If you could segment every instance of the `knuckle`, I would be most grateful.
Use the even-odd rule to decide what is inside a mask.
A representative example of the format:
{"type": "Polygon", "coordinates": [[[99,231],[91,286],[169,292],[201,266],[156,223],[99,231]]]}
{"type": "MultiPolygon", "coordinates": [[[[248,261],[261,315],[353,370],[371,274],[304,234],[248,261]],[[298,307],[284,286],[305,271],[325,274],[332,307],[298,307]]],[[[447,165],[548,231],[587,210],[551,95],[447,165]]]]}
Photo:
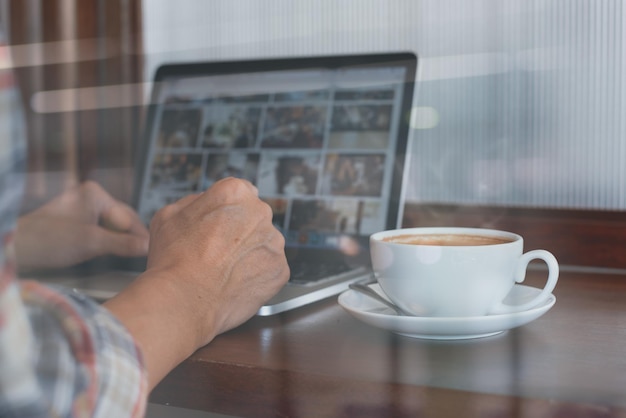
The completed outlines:
{"type": "Polygon", "coordinates": [[[87,180],[79,185],[78,190],[80,194],[87,196],[96,196],[101,193],[102,193],[103,190],[99,184],[91,180],[87,180]]]}
{"type": "Polygon", "coordinates": [[[246,197],[251,194],[252,188],[253,187],[247,180],[231,177],[227,177],[217,182],[214,186],[218,191],[224,193],[228,196],[240,199],[246,197]]]}
{"type": "Polygon", "coordinates": [[[270,205],[267,203],[261,200],[259,200],[260,203],[259,212],[262,218],[272,220],[273,216],[273,211],[270,205]]]}
{"type": "Polygon", "coordinates": [[[278,230],[274,228],[274,233],[276,237],[276,246],[281,249],[280,250],[283,254],[286,242],[284,235],[278,230]]]}
{"type": "Polygon", "coordinates": [[[236,190],[239,186],[241,184],[241,180],[233,177],[227,177],[222,179],[215,183],[215,186],[232,190],[236,190]]]}
{"type": "Polygon", "coordinates": [[[289,265],[285,262],[285,267],[284,265],[283,273],[281,279],[282,279],[282,283],[284,284],[288,282],[291,275],[290,269],[289,265]]]}
{"type": "Polygon", "coordinates": [[[129,243],[129,248],[128,250],[130,254],[136,254],[140,255],[145,253],[146,249],[146,245],[142,240],[138,239],[132,239],[129,243]]]}
{"type": "Polygon", "coordinates": [[[172,204],[168,204],[159,209],[153,216],[150,223],[152,227],[152,225],[158,225],[162,223],[171,216],[171,215],[174,211],[175,210],[173,205],[172,204]]]}

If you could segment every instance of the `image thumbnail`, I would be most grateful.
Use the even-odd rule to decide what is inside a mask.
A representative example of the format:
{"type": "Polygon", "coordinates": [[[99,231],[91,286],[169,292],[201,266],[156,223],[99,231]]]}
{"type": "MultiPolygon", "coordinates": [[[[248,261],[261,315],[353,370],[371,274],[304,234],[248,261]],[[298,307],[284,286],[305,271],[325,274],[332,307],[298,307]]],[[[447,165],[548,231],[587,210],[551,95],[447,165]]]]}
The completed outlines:
{"type": "Polygon", "coordinates": [[[276,93],[274,99],[277,102],[287,102],[306,101],[323,100],[327,100],[329,96],[329,90],[308,90],[306,91],[287,92],[281,93],[276,93]]]}
{"type": "Polygon", "coordinates": [[[334,95],[334,100],[393,100],[395,93],[393,89],[377,89],[355,90],[350,89],[348,90],[337,90],[334,95]]]}
{"type": "Polygon", "coordinates": [[[200,109],[188,109],[165,109],[162,114],[159,128],[157,145],[161,148],[191,148],[195,146],[197,138],[201,117],[201,113],[200,109]]]}
{"type": "Polygon", "coordinates": [[[367,202],[357,199],[333,199],[331,200],[294,200],[289,221],[289,230],[323,232],[337,234],[363,234],[372,233],[380,229],[382,216],[379,202],[367,202]]]}
{"type": "Polygon", "coordinates": [[[207,159],[205,173],[202,186],[205,190],[218,180],[228,177],[235,177],[245,179],[256,185],[257,184],[259,161],[259,153],[254,153],[237,152],[228,154],[218,153],[210,154],[207,159]]]}
{"type": "Polygon", "coordinates": [[[386,149],[388,143],[392,109],[392,105],[335,105],[333,108],[331,129],[329,141],[329,148],[340,149],[386,149]]]}
{"type": "Polygon", "coordinates": [[[197,102],[197,99],[192,96],[188,95],[171,95],[167,97],[166,97],[164,101],[164,104],[169,105],[167,104],[177,105],[175,104],[182,105],[188,105],[197,102]]]}
{"type": "Polygon", "coordinates": [[[229,106],[221,106],[216,104],[210,108],[207,117],[207,122],[203,128],[201,146],[209,148],[246,148],[254,146],[258,130],[261,111],[258,107],[237,106],[233,107],[229,106]]]}
{"type": "Polygon", "coordinates": [[[258,185],[260,194],[267,195],[310,195],[315,193],[319,174],[320,157],[318,154],[314,155],[279,155],[265,154],[261,160],[260,173],[258,185]]]}
{"type": "Polygon", "coordinates": [[[156,155],[152,165],[150,184],[151,189],[159,188],[189,191],[197,191],[201,172],[202,156],[199,154],[175,153],[164,153],[156,155]]]}
{"type": "Polygon", "coordinates": [[[384,173],[385,154],[328,154],[326,160],[323,175],[322,190],[322,194],[356,196],[381,196],[384,173]]]}
{"type": "Polygon", "coordinates": [[[322,106],[291,106],[287,107],[271,107],[267,109],[263,130],[261,146],[267,148],[311,148],[316,149],[322,147],[323,140],[324,128],[326,121],[326,107],[322,106]]]}
{"type": "Polygon", "coordinates": [[[264,103],[268,102],[269,98],[269,94],[265,93],[258,93],[260,94],[238,95],[234,96],[230,95],[220,95],[218,99],[219,101],[227,103],[264,103]]]}

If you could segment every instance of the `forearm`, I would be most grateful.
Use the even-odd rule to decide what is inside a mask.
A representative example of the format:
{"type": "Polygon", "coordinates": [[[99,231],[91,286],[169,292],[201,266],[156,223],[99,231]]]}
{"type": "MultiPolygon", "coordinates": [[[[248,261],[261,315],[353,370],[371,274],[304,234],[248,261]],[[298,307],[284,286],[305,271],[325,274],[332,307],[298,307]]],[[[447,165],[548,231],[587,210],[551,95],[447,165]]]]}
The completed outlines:
{"type": "Polygon", "coordinates": [[[194,316],[193,301],[183,296],[180,283],[161,274],[149,271],[141,276],[125,290],[103,305],[122,322],[133,336],[142,350],[148,374],[149,391],[153,389],[172,369],[189,356],[204,342],[199,335],[206,334],[205,327],[194,316]]]}

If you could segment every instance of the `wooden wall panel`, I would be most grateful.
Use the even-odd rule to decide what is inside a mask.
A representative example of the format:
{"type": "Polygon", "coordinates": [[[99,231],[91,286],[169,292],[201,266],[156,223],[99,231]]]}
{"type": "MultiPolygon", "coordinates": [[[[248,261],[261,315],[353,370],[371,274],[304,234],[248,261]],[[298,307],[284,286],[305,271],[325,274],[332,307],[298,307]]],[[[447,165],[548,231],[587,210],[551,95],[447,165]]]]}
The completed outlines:
{"type": "MultiPolygon", "coordinates": [[[[37,206],[62,190],[88,178],[95,178],[120,199],[129,199],[131,184],[121,180],[129,176],[98,177],[104,172],[132,170],[134,144],[141,129],[141,110],[139,106],[111,108],[106,106],[81,110],[82,103],[76,89],[125,85],[125,94],[144,97],[138,82],[142,81],[141,0],[8,0],[10,42],[15,49],[14,59],[24,100],[29,133],[29,175],[25,210],[37,206]],[[39,93],[65,89],[71,91],[77,108],[70,111],[60,110],[43,113],[33,108],[30,101],[39,93]]],[[[106,89],[94,92],[91,102],[106,104],[106,89]]]]}

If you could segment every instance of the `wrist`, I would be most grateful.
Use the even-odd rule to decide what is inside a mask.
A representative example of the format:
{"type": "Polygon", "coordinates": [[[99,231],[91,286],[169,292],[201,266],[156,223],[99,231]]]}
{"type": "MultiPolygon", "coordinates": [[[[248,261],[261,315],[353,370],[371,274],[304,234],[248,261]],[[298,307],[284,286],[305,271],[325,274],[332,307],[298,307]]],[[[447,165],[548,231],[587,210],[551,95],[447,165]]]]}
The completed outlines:
{"type": "Polygon", "coordinates": [[[150,388],[154,387],[164,376],[201,346],[207,343],[207,324],[198,316],[197,304],[184,289],[184,283],[164,272],[149,270],[137,278],[130,286],[103,305],[124,324],[142,350],[149,378],[150,388]]]}

